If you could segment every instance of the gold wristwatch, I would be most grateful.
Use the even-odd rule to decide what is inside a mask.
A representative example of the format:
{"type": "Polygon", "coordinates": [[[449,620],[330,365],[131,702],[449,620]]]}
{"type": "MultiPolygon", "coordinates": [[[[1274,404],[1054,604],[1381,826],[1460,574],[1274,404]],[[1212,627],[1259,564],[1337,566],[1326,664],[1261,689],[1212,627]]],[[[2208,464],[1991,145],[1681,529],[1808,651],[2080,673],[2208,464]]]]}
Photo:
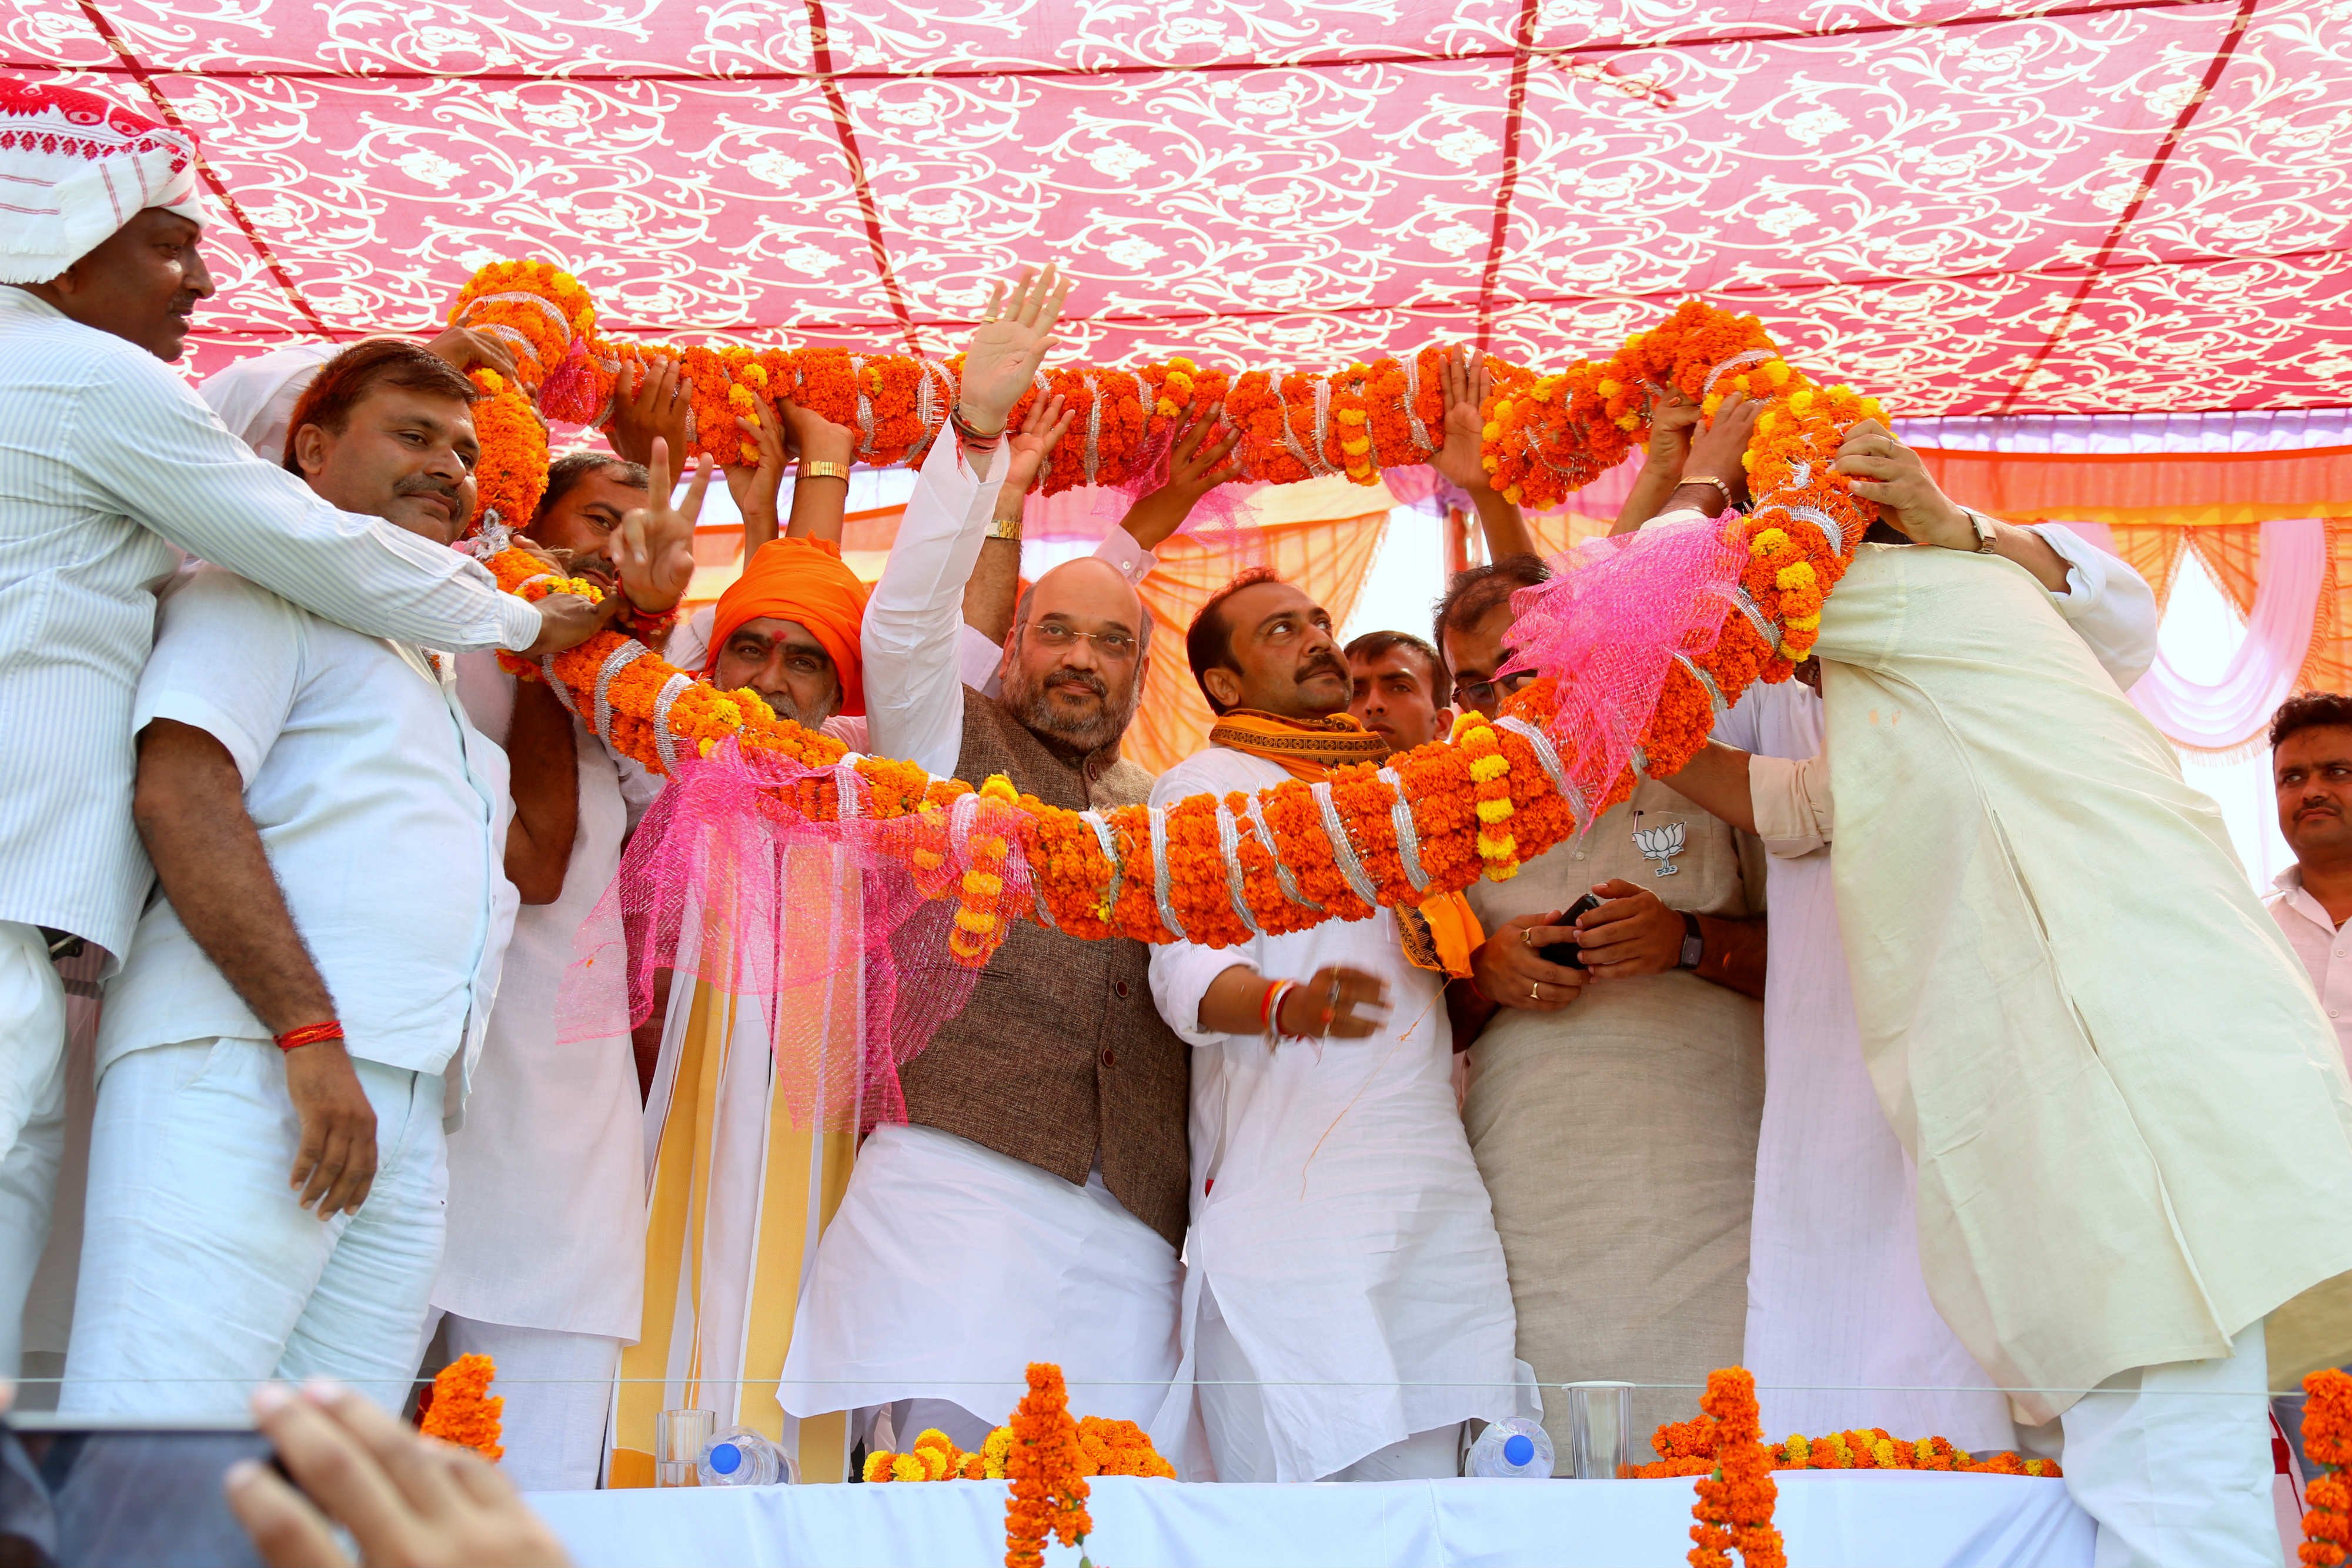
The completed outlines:
{"type": "Polygon", "coordinates": [[[803,462],[799,466],[799,477],[803,478],[835,478],[846,482],[850,479],[851,471],[848,465],[827,462],[803,462]]]}
{"type": "Polygon", "coordinates": [[[1018,542],[1023,538],[1023,515],[1016,514],[1009,518],[1000,515],[992,517],[985,535],[988,538],[1009,540],[1018,542]]]}
{"type": "Polygon", "coordinates": [[[1959,508],[1974,528],[1977,540],[1974,553],[1995,553],[1997,535],[1992,519],[1970,508],[1959,508]]]}

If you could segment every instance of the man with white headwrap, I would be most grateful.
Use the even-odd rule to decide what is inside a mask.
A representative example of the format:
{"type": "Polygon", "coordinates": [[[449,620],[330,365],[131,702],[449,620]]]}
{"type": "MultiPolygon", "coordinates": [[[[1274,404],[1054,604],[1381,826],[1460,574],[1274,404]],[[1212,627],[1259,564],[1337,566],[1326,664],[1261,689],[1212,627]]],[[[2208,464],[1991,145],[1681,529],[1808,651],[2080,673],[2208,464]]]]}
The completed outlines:
{"type": "MultiPolygon", "coordinates": [[[[22,1302],[46,1236],[63,1128],[63,991],[53,959],[92,944],[120,960],[152,877],[131,821],[132,695],[152,639],[154,589],[173,570],[177,544],[351,629],[451,650],[496,647],[545,653],[584,641],[603,618],[576,598],[528,602],[500,592],[479,564],[366,517],[341,512],[235,439],[166,363],[179,355],[195,304],[215,291],[197,246],[207,217],[191,138],[89,93],[0,78],[0,181],[9,214],[1,229],[0,383],[0,712],[11,790],[0,810],[0,1375],[16,1367],[22,1302]]],[[[278,1032],[328,1019],[264,1019],[278,1032]]]]}

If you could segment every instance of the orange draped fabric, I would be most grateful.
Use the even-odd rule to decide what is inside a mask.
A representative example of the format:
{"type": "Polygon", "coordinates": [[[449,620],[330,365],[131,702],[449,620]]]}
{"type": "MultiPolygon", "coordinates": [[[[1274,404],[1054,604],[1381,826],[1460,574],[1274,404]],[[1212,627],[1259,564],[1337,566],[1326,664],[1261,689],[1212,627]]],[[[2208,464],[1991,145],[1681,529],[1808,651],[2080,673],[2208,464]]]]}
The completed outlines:
{"type": "Polygon", "coordinates": [[[2194,527],[2257,523],[2267,518],[2318,517],[2352,520],[2352,446],[2243,453],[2055,454],[1918,449],[1930,473],[1947,494],[2014,521],[2091,521],[2115,525],[2152,524],[2194,527]]]}

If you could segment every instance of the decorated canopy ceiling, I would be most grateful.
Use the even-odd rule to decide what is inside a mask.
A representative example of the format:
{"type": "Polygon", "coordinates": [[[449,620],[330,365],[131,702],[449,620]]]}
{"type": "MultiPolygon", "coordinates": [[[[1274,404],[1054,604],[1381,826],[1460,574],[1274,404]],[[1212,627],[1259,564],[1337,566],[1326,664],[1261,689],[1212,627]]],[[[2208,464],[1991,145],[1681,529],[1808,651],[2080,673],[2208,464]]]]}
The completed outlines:
{"type": "Polygon", "coordinates": [[[423,326],[483,260],[541,256],[571,267],[596,294],[607,334],[948,349],[995,273],[1053,256],[1078,275],[1069,347],[1097,360],[1174,352],[1318,368],[1458,336],[1540,368],[1605,350],[1692,291],[1759,314],[1792,354],[1914,414],[2328,406],[2352,402],[2352,0],[2124,0],[2057,5],[1922,0],[11,0],[0,38],[11,68],[163,107],[204,139],[216,191],[233,199],[215,255],[224,288],[201,317],[199,367],[289,339],[423,326]]]}

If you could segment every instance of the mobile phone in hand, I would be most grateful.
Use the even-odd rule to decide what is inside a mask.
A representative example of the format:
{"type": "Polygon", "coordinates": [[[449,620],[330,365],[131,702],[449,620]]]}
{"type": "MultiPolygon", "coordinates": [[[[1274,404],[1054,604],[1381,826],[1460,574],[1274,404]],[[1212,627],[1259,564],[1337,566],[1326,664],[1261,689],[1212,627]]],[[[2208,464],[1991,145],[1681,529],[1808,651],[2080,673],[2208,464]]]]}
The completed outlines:
{"type": "MultiPolygon", "coordinates": [[[[1545,961],[1563,967],[1581,969],[1585,967],[1580,946],[1572,941],[1549,944],[1538,950],[1538,956],[1545,961]]],[[[1556,925],[1572,926],[1582,914],[1600,907],[1602,902],[1596,894],[1588,893],[1562,915],[1556,925]]]]}
{"type": "Polygon", "coordinates": [[[222,1478],[241,1458],[275,1462],[269,1440],[247,1422],[137,1420],[24,1411],[7,1416],[0,1434],[0,1561],[80,1568],[135,1563],[143,1568],[259,1568],[260,1558],[250,1538],[227,1507],[222,1478]]]}

